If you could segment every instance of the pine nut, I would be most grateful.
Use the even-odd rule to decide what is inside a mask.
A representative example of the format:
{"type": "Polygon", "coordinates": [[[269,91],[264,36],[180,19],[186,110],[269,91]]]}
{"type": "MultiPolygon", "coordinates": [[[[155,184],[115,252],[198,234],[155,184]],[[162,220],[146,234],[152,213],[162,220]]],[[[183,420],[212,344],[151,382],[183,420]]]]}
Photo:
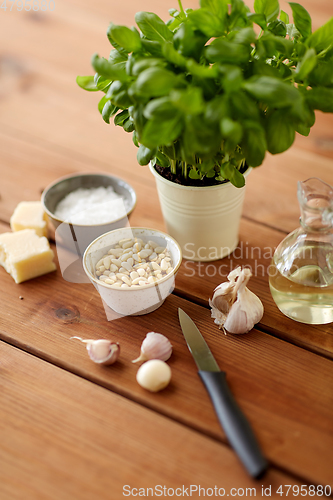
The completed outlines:
{"type": "Polygon", "coordinates": [[[115,266],[116,264],[117,268],[121,267],[122,263],[121,260],[117,259],[111,259],[111,261],[115,266]]]}
{"type": "Polygon", "coordinates": [[[105,269],[109,269],[111,264],[111,260],[110,256],[106,256],[108,257],[103,258],[103,262],[105,269]]]}
{"type": "Polygon", "coordinates": [[[126,288],[144,286],[148,284],[156,283],[173,270],[170,252],[164,247],[152,240],[145,242],[140,238],[126,238],[121,240],[102,257],[97,263],[95,269],[95,274],[98,279],[111,286],[126,288]]]}

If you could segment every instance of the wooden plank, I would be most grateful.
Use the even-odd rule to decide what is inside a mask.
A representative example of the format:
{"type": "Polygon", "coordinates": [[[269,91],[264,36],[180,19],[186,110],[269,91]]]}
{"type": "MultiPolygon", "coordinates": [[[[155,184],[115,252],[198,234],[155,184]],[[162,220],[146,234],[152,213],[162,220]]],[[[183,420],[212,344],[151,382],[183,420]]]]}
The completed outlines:
{"type": "MultiPolygon", "coordinates": [[[[188,428],[100,387],[1,342],[0,413],[1,446],[0,451],[0,492],[2,500],[73,500],[110,499],[119,500],[131,489],[137,495],[151,488],[150,493],[158,486],[182,490],[183,486],[189,491],[191,485],[203,488],[209,492],[208,488],[224,488],[229,495],[230,488],[254,488],[260,495],[262,487],[272,489],[272,498],[279,498],[277,491],[280,485],[288,484],[301,486],[299,482],[284,473],[271,469],[263,480],[257,481],[249,479],[232,451],[225,446],[188,428]]],[[[192,493],[192,498],[199,498],[199,493],[192,493]]]]}
{"type": "MultiPolygon", "coordinates": [[[[251,288],[263,301],[266,313],[261,323],[262,327],[280,337],[328,356],[333,356],[333,342],[330,325],[316,326],[309,326],[304,330],[303,326],[283,316],[276,307],[269,291],[267,273],[274,249],[283,238],[284,234],[266,227],[261,227],[247,220],[242,220],[239,246],[229,258],[208,264],[196,264],[184,261],[179,273],[176,291],[207,307],[208,299],[217,285],[225,279],[229,271],[238,265],[245,265],[251,268],[255,277],[251,280],[251,288]],[[191,279],[191,288],[187,285],[191,279]]],[[[0,136],[2,181],[0,192],[0,219],[8,221],[15,207],[20,201],[38,199],[43,188],[58,176],[81,171],[91,171],[91,167],[82,161],[66,160],[63,154],[52,154],[40,147],[16,140],[10,137],[0,136]],[[34,172],[26,180],[23,187],[17,186],[17,178],[22,178],[27,170],[34,172]]],[[[153,179],[149,172],[143,170],[147,183],[141,184],[140,179],[125,179],[133,184],[138,194],[138,204],[130,220],[132,226],[145,226],[164,229],[153,179]]]]}
{"type": "MultiPolygon", "coordinates": [[[[225,279],[229,271],[238,265],[251,267],[254,277],[251,281],[251,288],[264,302],[265,314],[261,324],[261,328],[296,344],[331,357],[333,356],[333,340],[331,332],[331,325],[309,326],[305,329],[302,325],[287,318],[279,312],[270,294],[268,283],[268,270],[274,250],[286,234],[243,218],[240,230],[240,244],[231,257],[208,264],[195,264],[184,260],[176,284],[176,292],[207,307],[214,288],[225,279]]],[[[23,200],[36,200],[45,186],[60,176],[81,171],[101,171],[99,162],[93,169],[86,158],[77,159],[67,158],[63,152],[51,152],[40,145],[30,144],[23,140],[19,140],[0,133],[0,173],[2,180],[0,187],[0,220],[8,221],[16,205],[23,200]],[[22,178],[26,179],[22,187],[16,180],[22,178]],[[25,176],[27,171],[31,172],[29,176],[25,176]]],[[[127,172],[121,175],[136,188],[138,198],[137,206],[130,218],[131,226],[144,226],[164,230],[164,226],[154,181],[148,169],[144,167],[139,167],[142,177],[131,177],[127,172]]],[[[247,199],[252,201],[252,211],[258,211],[258,219],[268,218],[269,211],[265,211],[264,198],[268,189],[264,191],[259,191],[260,182],[252,182],[252,176],[257,176],[257,169],[250,176],[244,211],[247,217],[251,210],[247,199]]],[[[284,214],[285,219],[292,221],[292,215],[277,202],[272,208],[272,214],[275,209],[279,217],[284,214]]],[[[110,167],[108,172],[117,176],[117,169],[110,167]]],[[[280,176],[277,165],[275,170],[274,181],[280,176]]],[[[299,222],[295,212],[294,221],[295,228],[299,222]]],[[[268,199],[274,201],[274,193],[270,192],[268,199]]],[[[294,195],[290,189],[286,192],[290,198],[294,195]]],[[[294,212],[298,211],[296,200],[293,206],[294,212]]],[[[287,169],[283,178],[287,180],[287,169]]],[[[191,257],[189,252],[186,256],[191,257]]],[[[261,178],[261,183],[265,181],[261,178]]]]}
{"type": "Polygon", "coordinates": [[[0,335],[1,339],[127,397],[225,443],[225,437],[217,421],[209,399],[197,376],[193,360],[187,349],[178,324],[177,307],[183,307],[197,323],[222,369],[226,370],[231,387],[237,399],[251,422],[267,456],[273,464],[311,482],[327,484],[333,479],[330,459],[333,442],[331,419],[333,408],[333,362],[258,331],[242,336],[224,336],[213,323],[208,310],[173,295],[168,298],[162,307],[153,313],[140,317],[128,317],[108,322],[98,294],[92,285],[67,283],[62,279],[59,271],[17,286],[2,269],[0,290],[1,310],[0,335]],[[173,382],[167,392],[153,395],[140,388],[135,381],[137,367],[130,362],[138,355],[141,342],[148,331],[157,331],[166,335],[174,345],[174,353],[170,361],[173,372],[173,382]],[[83,346],[69,337],[76,335],[85,338],[108,338],[121,342],[121,359],[109,370],[93,364],[89,359],[83,346]]]}

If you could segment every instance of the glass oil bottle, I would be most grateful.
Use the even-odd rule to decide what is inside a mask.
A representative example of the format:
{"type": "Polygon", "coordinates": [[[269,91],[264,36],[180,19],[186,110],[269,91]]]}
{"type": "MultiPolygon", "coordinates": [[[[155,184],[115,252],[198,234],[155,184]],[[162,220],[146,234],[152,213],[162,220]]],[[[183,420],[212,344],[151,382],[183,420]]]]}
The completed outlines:
{"type": "Polygon", "coordinates": [[[329,185],[317,178],[311,178],[303,182],[299,182],[297,191],[301,212],[300,227],[288,235],[279,245],[275,251],[269,273],[269,283],[272,296],[279,309],[287,316],[297,321],[309,324],[325,324],[333,322],[333,188],[329,185]]]}

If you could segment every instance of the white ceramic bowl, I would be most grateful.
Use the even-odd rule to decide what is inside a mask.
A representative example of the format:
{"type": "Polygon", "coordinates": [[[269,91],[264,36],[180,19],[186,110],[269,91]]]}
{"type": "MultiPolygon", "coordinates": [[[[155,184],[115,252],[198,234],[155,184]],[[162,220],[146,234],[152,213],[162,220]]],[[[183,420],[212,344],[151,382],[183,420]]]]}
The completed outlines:
{"type": "Polygon", "coordinates": [[[175,276],[180,266],[182,259],[182,253],[179,244],[171,237],[167,234],[157,230],[147,228],[133,227],[127,227],[114,230],[102,235],[93,241],[87,248],[83,256],[83,267],[88,277],[98,291],[105,304],[119,314],[124,316],[131,315],[142,315],[153,311],[162,305],[167,296],[173,291],[175,276]],[[155,283],[139,287],[127,288],[119,288],[108,285],[98,279],[95,274],[95,268],[97,263],[108,251],[108,250],[120,240],[126,238],[136,238],[140,238],[145,241],[151,240],[156,242],[160,246],[166,246],[171,255],[173,267],[173,272],[164,277],[155,283]]]}

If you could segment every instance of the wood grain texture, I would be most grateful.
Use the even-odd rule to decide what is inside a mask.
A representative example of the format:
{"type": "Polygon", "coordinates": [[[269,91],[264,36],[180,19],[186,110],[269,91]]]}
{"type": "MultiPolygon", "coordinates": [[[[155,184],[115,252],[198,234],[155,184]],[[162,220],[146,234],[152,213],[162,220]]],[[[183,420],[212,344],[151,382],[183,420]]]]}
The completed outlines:
{"type": "MultiPolygon", "coordinates": [[[[279,337],[333,358],[333,338],[331,325],[314,326],[310,325],[306,328],[282,315],[277,308],[270,294],[268,282],[268,271],[275,248],[287,234],[247,218],[251,210],[246,200],[253,200],[252,209],[258,211],[258,220],[263,220],[270,213],[264,197],[268,189],[258,189],[264,181],[262,177],[258,183],[252,181],[251,177],[261,173],[257,170],[251,174],[245,200],[244,215],[240,229],[240,240],[238,248],[228,258],[207,264],[197,264],[190,261],[184,261],[180,269],[176,285],[176,293],[195,301],[206,307],[215,287],[224,280],[229,272],[238,265],[250,267],[254,276],[249,287],[262,299],[265,309],[265,314],[261,322],[261,327],[279,337]]],[[[67,157],[64,152],[51,151],[43,146],[29,143],[23,139],[19,140],[0,132],[0,173],[2,180],[0,187],[0,220],[8,222],[15,207],[22,200],[28,201],[38,199],[43,189],[57,178],[75,172],[101,171],[100,164],[91,166],[86,158],[75,159],[67,157]],[[25,178],[25,182],[21,185],[17,183],[17,178],[25,178]],[[27,170],[34,172],[26,177],[27,170]]],[[[138,166],[143,176],[136,178],[125,172],[123,178],[132,184],[138,195],[137,206],[130,218],[131,226],[148,227],[165,230],[154,181],[148,169],[138,166]]],[[[296,227],[298,223],[296,196],[289,187],[291,183],[285,189],[291,199],[295,199],[290,208],[279,205],[275,192],[270,192],[269,200],[272,201],[272,210],[280,216],[283,209],[285,220],[296,227]],[[295,213],[293,217],[291,207],[295,213]]],[[[285,180],[291,178],[293,171],[289,175],[286,167],[284,175],[285,180]]],[[[109,167],[108,172],[117,176],[117,170],[109,167]]],[[[277,165],[273,186],[279,176],[277,165]]],[[[280,192],[285,188],[281,182],[280,192]]],[[[295,189],[297,184],[294,177],[295,189]]]]}
{"type": "Polygon", "coordinates": [[[0,335],[1,339],[39,357],[167,416],[215,439],[225,442],[225,436],[218,423],[208,397],[198,378],[193,360],[186,346],[178,324],[177,308],[182,307],[197,323],[222,369],[226,370],[231,388],[254,428],[268,458],[274,465],[305,479],[319,483],[332,481],[331,452],[333,445],[333,433],[331,417],[333,409],[333,362],[256,330],[245,336],[224,336],[213,322],[207,309],[173,295],[156,312],[140,317],[127,317],[108,322],[98,294],[92,285],[67,283],[63,280],[59,271],[18,285],[2,269],[1,280],[1,318],[0,335]],[[148,331],[155,331],[165,334],[174,346],[174,353],[169,363],[173,371],[173,381],[170,387],[162,393],[152,395],[140,388],[135,381],[137,367],[130,362],[137,357],[142,341],[148,331]],[[106,338],[118,341],[121,345],[121,360],[110,369],[94,365],[88,357],[84,346],[69,338],[76,335],[85,338],[106,338]]]}
{"type": "MultiPolygon", "coordinates": [[[[124,485],[134,488],[153,488],[157,485],[168,488],[190,488],[190,484],[208,488],[225,488],[228,493],[233,488],[256,488],[260,494],[262,486],[273,489],[272,499],[280,498],[275,492],[281,484],[301,485],[298,481],[278,471],[270,470],[265,478],[259,482],[249,479],[233,453],[225,446],[186,427],[83,379],[0,342],[0,434],[1,438],[0,457],[0,495],[2,500],[111,500],[119,500],[123,498],[124,485]]],[[[199,498],[198,493],[193,493],[192,498],[199,498]]]]}
{"type": "MultiPolygon", "coordinates": [[[[243,487],[252,485],[228,446],[178,326],[177,307],[183,307],[198,324],[222,369],[226,370],[231,388],[250,421],[273,467],[264,485],[294,484],[295,475],[308,483],[333,484],[332,457],[333,363],[332,326],[303,326],[280,315],[268,290],[267,270],[272,250],[284,236],[298,225],[299,210],[296,195],[297,181],[315,175],[333,185],[333,117],[319,113],[309,138],[298,137],[290,150],[282,155],[266,157],[264,165],[249,175],[238,250],[229,258],[202,266],[184,261],[177,278],[175,292],[158,311],[142,317],[122,318],[108,322],[98,294],[90,284],[66,283],[59,271],[18,285],[0,268],[0,338],[25,353],[0,342],[0,500],[68,500],[122,499],[121,486],[131,480],[134,486],[152,486],[163,481],[173,487],[197,481],[206,486],[243,487]],[[249,287],[264,301],[265,314],[259,328],[244,336],[224,336],[210,318],[207,300],[229,270],[237,264],[258,267],[249,287]],[[165,391],[153,395],[140,388],[135,381],[136,367],[131,362],[138,354],[141,342],[147,331],[159,331],[169,337],[175,349],[170,364],[173,371],[173,381],[165,391]],[[115,366],[107,368],[94,365],[81,344],[69,338],[74,336],[116,339],[121,343],[121,357],[115,366]]],[[[96,108],[100,95],[86,93],[77,87],[75,79],[78,74],[91,74],[90,57],[94,51],[107,56],[110,49],[105,33],[110,20],[120,24],[134,24],[134,14],[139,10],[155,11],[165,20],[172,3],[166,0],[115,1],[57,0],[54,13],[0,12],[0,210],[0,232],[6,231],[11,213],[19,201],[39,199],[42,189],[58,177],[75,172],[105,171],[128,180],[138,192],[138,203],[130,224],[164,229],[154,181],[147,168],[136,165],[136,149],[129,135],[120,128],[104,124],[96,108]]],[[[314,29],[324,23],[333,13],[332,0],[300,0],[312,16],[314,29]]],[[[197,8],[198,0],[184,0],[184,7],[197,8]]],[[[281,7],[290,13],[289,5],[281,0],[281,7]]]]}

